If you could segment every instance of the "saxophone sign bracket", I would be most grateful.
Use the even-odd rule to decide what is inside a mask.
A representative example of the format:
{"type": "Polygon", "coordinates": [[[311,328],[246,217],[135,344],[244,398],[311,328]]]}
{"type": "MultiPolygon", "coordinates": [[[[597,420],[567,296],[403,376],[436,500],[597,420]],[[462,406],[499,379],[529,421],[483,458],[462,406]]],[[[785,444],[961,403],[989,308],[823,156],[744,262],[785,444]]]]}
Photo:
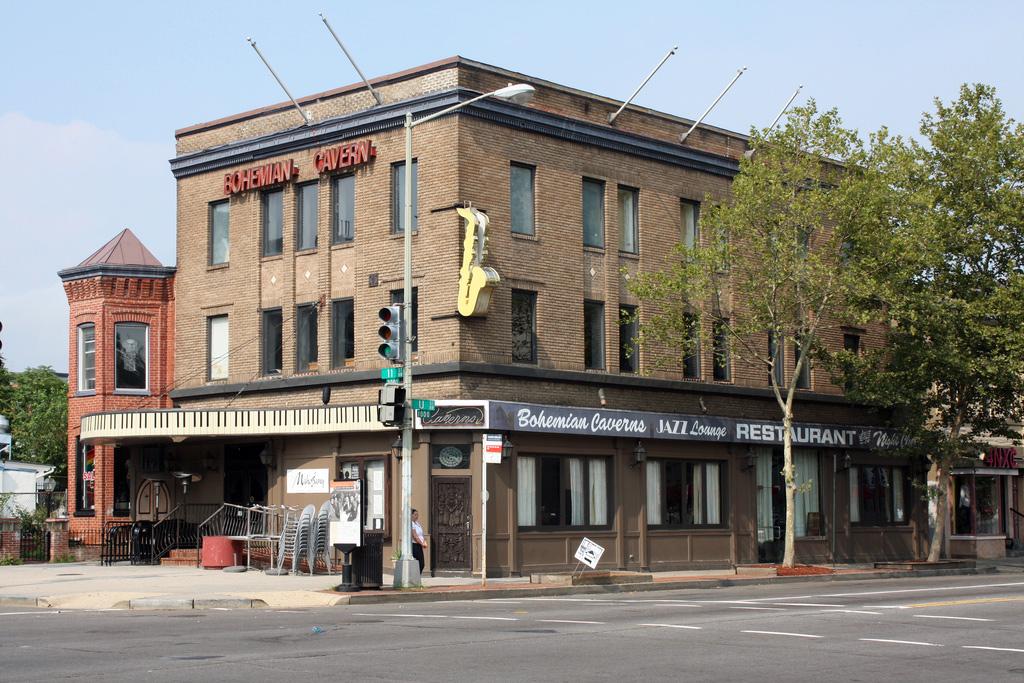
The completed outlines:
{"type": "Polygon", "coordinates": [[[460,271],[458,303],[458,313],[465,317],[482,316],[487,314],[492,293],[494,286],[500,282],[500,277],[494,269],[482,265],[486,253],[487,235],[486,230],[489,220],[487,215],[473,208],[458,208],[456,212],[466,220],[462,265],[460,271]]]}

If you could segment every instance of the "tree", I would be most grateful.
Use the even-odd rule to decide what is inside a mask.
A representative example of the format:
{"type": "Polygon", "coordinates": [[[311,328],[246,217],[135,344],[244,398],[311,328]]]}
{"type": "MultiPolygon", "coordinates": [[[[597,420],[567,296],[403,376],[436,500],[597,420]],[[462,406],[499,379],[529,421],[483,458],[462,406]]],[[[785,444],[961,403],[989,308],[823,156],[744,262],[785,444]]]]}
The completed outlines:
{"type": "Polygon", "coordinates": [[[993,88],[983,85],[963,85],[956,101],[947,105],[936,98],[934,114],[924,114],[920,130],[924,143],[882,138],[875,151],[888,159],[884,177],[900,199],[886,229],[867,236],[852,248],[890,266],[874,271],[873,294],[858,302],[859,310],[891,320],[886,352],[857,357],[837,356],[853,397],[891,409],[904,432],[917,438],[912,450],[930,459],[936,470],[937,513],[927,560],[936,562],[941,556],[947,519],[950,472],[959,458],[975,456],[988,436],[1020,437],[1007,424],[1024,419],[1021,398],[1024,393],[1024,220],[1024,128],[1006,116],[993,88]]]}
{"type": "Polygon", "coordinates": [[[21,373],[0,372],[0,414],[6,415],[10,421],[15,456],[20,459],[56,466],[55,474],[59,476],[66,474],[67,454],[67,423],[68,417],[67,384],[48,367],[29,368],[21,373]]]}
{"type": "Polygon", "coordinates": [[[847,302],[866,295],[858,265],[847,257],[845,247],[856,232],[876,229],[881,224],[878,211],[890,201],[880,187],[856,132],[845,129],[836,111],[819,112],[813,101],[790,112],[783,128],[772,131],[752,131],[750,144],[754,152],[742,158],[729,202],[707,202],[700,220],[700,239],[693,247],[680,243],[661,270],[638,275],[629,286],[643,307],[638,344],[649,346],[651,354],[672,365],[710,341],[717,370],[726,369],[731,355],[764,372],[782,417],[786,505],[785,566],[795,566],[795,497],[801,485],[809,486],[815,473],[801,473],[804,483],[798,483],[792,452],[792,426],[798,385],[813,353],[822,346],[822,333],[854,314],[847,302]],[[796,348],[794,372],[785,372],[781,349],[796,348]]]}

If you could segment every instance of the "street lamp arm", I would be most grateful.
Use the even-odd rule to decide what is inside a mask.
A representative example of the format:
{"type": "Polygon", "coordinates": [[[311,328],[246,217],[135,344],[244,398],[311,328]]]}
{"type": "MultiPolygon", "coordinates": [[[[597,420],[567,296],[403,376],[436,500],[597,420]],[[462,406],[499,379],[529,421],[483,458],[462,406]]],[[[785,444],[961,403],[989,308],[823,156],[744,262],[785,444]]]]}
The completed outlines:
{"type": "Polygon", "coordinates": [[[520,83],[519,85],[510,85],[497,90],[482,94],[465,101],[456,104],[434,113],[413,121],[409,125],[409,127],[414,127],[421,124],[449,114],[468,105],[487,98],[494,97],[516,101],[528,98],[534,91],[534,87],[520,83]]]}

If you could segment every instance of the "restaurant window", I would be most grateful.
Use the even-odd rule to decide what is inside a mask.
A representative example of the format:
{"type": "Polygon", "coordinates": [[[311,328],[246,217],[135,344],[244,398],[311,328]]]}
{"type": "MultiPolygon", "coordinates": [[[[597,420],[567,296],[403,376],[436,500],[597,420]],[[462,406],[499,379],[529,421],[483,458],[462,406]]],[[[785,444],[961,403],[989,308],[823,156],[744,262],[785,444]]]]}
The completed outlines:
{"type": "Polygon", "coordinates": [[[535,171],[533,167],[513,163],[510,168],[510,195],[511,231],[518,234],[533,235],[535,231],[534,215],[535,201],[534,187],[535,177],[535,171]]]}
{"type": "Polygon", "coordinates": [[[728,330],[728,321],[716,321],[713,326],[713,377],[715,381],[729,381],[730,377],[730,360],[728,330]]]}
{"type": "Polygon", "coordinates": [[[691,249],[698,245],[699,235],[698,223],[699,219],[699,203],[687,200],[681,200],[680,204],[681,214],[681,242],[687,247],[691,249]]]}
{"type": "Polygon", "coordinates": [[[207,317],[208,347],[208,379],[213,380],[226,380],[229,375],[229,319],[227,314],[207,317]]]}
{"type": "Polygon", "coordinates": [[[536,343],[536,292],[525,290],[513,289],[511,295],[512,325],[512,362],[533,363],[537,362],[536,343]]]}
{"type": "Polygon", "coordinates": [[[700,328],[700,320],[698,316],[692,313],[683,313],[683,328],[686,339],[683,362],[683,377],[689,379],[701,379],[701,351],[700,328]]]}
{"type": "Polygon", "coordinates": [[[604,303],[592,301],[584,301],[584,345],[585,367],[589,369],[604,369],[604,303]]]}
{"type": "Polygon", "coordinates": [[[336,244],[354,241],[354,225],[355,175],[348,174],[334,177],[331,182],[332,188],[332,243],[336,244]]]}
{"type": "Polygon", "coordinates": [[[619,320],[619,371],[623,373],[635,373],[638,369],[638,356],[639,352],[638,341],[638,322],[636,318],[636,306],[621,305],[619,320]]]}
{"type": "Polygon", "coordinates": [[[608,474],[608,458],[601,457],[549,456],[518,456],[517,472],[518,527],[549,529],[573,527],[606,527],[610,525],[610,488],[608,474]]]}
{"type": "Polygon", "coordinates": [[[94,514],[95,508],[95,479],[96,453],[94,445],[81,443],[80,439],[76,436],[76,450],[77,454],[76,473],[76,514],[94,514]]]}
{"type": "Polygon", "coordinates": [[[339,461],[338,479],[361,481],[363,496],[363,523],[366,530],[384,531],[386,537],[390,535],[389,515],[390,507],[387,464],[384,458],[356,458],[339,461]]]}
{"type": "Polygon", "coordinates": [[[604,183],[596,180],[584,179],[582,185],[582,190],[584,246],[599,248],[604,248],[604,183]]]}
{"type": "Polygon", "coordinates": [[[868,526],[880,526],[896,524],[905,524],[907,520],[908,481],[905,468],[892,466],[856,465],[849,468],[850,504],[850,523],[868,526]]]}
{"type": "Polygon", "coordinates": [[[768,351],[769,357],[772,361],[772,367],[769,373],[769,386],[773,379],[776,386],[781,388],[786,386],[785,381],[784,350],[784,345],[779,343],[777,337],[773,332],[768,332],[768,351]]]}
{"type": "Polygon", "coordinates": [[[317,371],[318,349],[317,337],[318,309],[317,304],[313,303],[296,306],[296,372],[317,371]]]}
{"type": "Polygon", "coordinates": [[[1004,531],[1001,512],[1002,508],[1002,477],[991,475],[959,474],[953,477],[954,492],[953,507],[953,534],[958,535],[981,536],[988,535],[1002,535],[1004,531]]]}
{"type": "Polygon", "coordinates": [[[793,449],[795,497],[795,535],[799,537],[824,535],[821,513],[820,459],[817,451],[808,449],[793,449]]]}
{"type": "Polygon", "coordinates": [[[638,253],[638,190],[620,185],[618,191],[618,203],[620,230],[620,251],[633,254],[638,253]]]}
{"type": "Polygon", "coordinates": [[[278,190],[264,192],[261,196],[262,230],[262,256],[273,256],[281,254],[283,250],[283,190],[278,190]]]}
{"type": "Polygon", "coordinates": [[[229,262],[229,204],[228,200],[210,203],[209,212],[209,265],[223,264],[229,262]]]}
{"type": "Polygon", "coordinates": [[[333,368],[342,368],[351,364],[354,359],[354,300],[350,298],[333,300],[331,312],[331,362],[333,368]]]}
{"type": "MultiPolygon", "coordinates": [[[[392,234],[403,234],[404,230],[405,213],[405,162],[400,162],[392,165],[392,234]]],[[[414,233],[418,228],[418,165],[416,159],[412,163],[412,229],[414,233]]]]}
{"type": "Polygon", "coordinates": [[[282,312],[280,308],[264,310],[262,314],[261,347],[262,365],[262,371],[264,375],[277,374],[281,373],[283,356],[282,349],[282,312]]]}
{"type": "Polygon", "coordinates": [[[115,390],[135,392],[144,392],[148,390],[148,369],[149,329],[148,325],[137,323],[117,323],[115,327],[115,390]]]}
{"type": "Polygon", "coordinates": [[[297,186],[297,194],[296,210],[296,251],[315,249],[317,245],[318,221],[318,182],[314,181],[297,186]]]}
{"type": "MultiPolygon", "coordinates": [[[[414,353],[418,351],[418,287],[412,287],[412,299],[411,312],[412,318],[411,323],[412,345],[412,350],[414,353]]],[[[391,305],[400,305],[404,303],[404,289],[398,289],[390,292],[391,305]]],[[[405,309],[404,314],[408,314],[408,309],[405,309]]]]}
{"type": "Polygon", "coordinates": [[[88,392],[95,391],[96,386],[95,379],[95,327],[93,323],[78,325],[78,360],[77,365],[78,373],[77,388],[79,392],[88,392]]]}
{"type": "Polygon", "coordinates": [[[723,497],[722,489],[724,469],[719,462],[704,462],[666,459],[662,460],[647,460],[646,468],[647,525],[684,528],[722,525],[723,497]]]}

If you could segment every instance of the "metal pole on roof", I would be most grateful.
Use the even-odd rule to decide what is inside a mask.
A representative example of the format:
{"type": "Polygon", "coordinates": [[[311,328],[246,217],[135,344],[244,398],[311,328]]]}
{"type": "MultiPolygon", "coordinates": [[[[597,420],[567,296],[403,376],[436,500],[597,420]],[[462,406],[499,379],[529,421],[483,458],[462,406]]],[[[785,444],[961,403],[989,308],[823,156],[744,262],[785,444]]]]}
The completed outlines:
{"type": "Polygon", "coordinates": [[[743,74],[747,70],[746,66],[739,68],[734,77],[718,96],[691,127],[684,133],[680,137],[680,144],[686,141],[688,137],[712,110],[743,74]]]}
{"type": "Polygon", "coordinates": [[[609,115],[608,123],[612,124],[618,116],[632,101],[640,91],[657,72],[669,58],[677,52],[679,46],[673,46],[670,51],[666,54],[651,72],[620,107],[617,111],[609,115]]]}
{"type": "Polygon", "coordinates": [[[789,108],[804,86],[801,83],[798,87],[768,128],[766,132],[771,132],[785,113],[789,108]]]}
{"type": "Polygon", "coordinates": [[[357,64],[354,59],[332,27],[322,11],[319,16],[343,52],[357,72],[371,94],[379,105],[383,104],[382,99],[378,93],[372,86],[357,64]]]}
{"type": "Polygon", "coordinates": [[[306,125],[311,125],[312,123],[308,115],[302,109],[278,75],[271,66],[257,46],[256,42],[250,37],[246,37],[246,39],[278,83],[302,117],[306,125]]]}

